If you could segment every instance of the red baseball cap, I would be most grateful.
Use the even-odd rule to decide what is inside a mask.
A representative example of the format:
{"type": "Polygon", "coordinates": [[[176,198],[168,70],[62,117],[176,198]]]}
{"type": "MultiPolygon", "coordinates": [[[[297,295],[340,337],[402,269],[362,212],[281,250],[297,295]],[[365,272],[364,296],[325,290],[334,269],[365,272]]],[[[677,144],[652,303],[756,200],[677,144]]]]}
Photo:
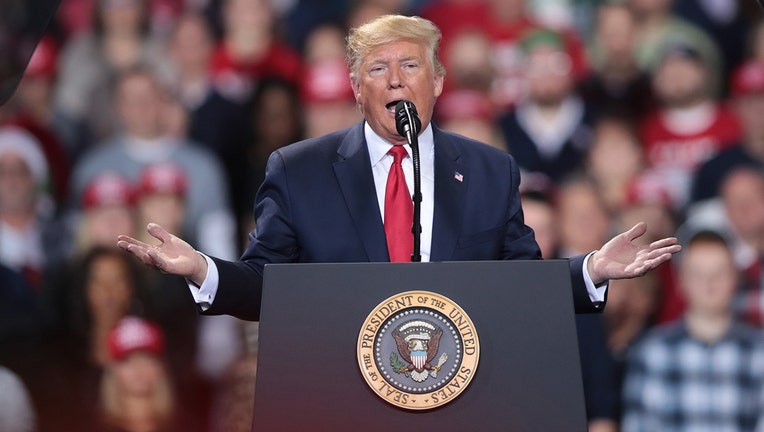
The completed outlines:
{"type": "Polygon", "coordinates": [[[108,172],[94,177],[87,185],[83,193],[82,204],[85,209],[110,205],[119,206],[131,206],[134,202],[134,192],[129,182],[119,174],[108,172]]]}
{"type": "Polygon", "coordinates": [[[731,88],[733,96],[742,96],[755,93],[764,93],[764,62],[760,61],[748,61],[735,70],[732,76],[731,88]]]}
{"type": "Polygon", "coordinates": [[[133,316],[129,316],[120,320],[107,336],[107,347],[109,356],[111,359],[119,361],[127,357],[131,353],[139,351],[146,352],[159,356],[164,355],[164,337],[162,331],[156,324],[141,318],[133,316]]]}
{"type": "Polygon", "coordinates": [[[181,197],[185,196],[187,188],[187,178],[185,173],[181,168],[176,165],[168,163],[162,163],[147,166],[143,169],[140,175],[136,193],[139,195],[162,194],[169,194],[176,195],[181,197]]]}
{"type": "Polygon", "coordinates": [[[335,102],[344,101],[354,101],[354,95],[350,83],[349,70],[344,61],[336,60],[338,61],[325,60],[327,61],[319,61],[309,65],[306,70],[302,88],[302,92],[303,100],[307,103],[335,102]]]}

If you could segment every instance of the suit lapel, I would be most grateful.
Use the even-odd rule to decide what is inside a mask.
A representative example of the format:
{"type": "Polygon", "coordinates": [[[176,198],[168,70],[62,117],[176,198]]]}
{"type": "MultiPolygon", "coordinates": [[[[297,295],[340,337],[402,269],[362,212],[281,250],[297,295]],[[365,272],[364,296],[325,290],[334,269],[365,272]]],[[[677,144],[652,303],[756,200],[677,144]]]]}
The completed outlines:
{"type": "Polygon", "coordinates": [[[352,128],[342,141],[338,149],[339,161],[334,163],[334,171],[343,194],[349,212],[354,223],[358,236],[363,244],[370,262],[383,262],[389,260],[383,224],[379,209],[369,155],[364,135],[363,121],[360,124],[352,128]]]}
{"type": "Polygon", "coordinates": [[[464,195],[470,176],[467,168],[459,161],[461,152],[449,136],[433,126],[435,148],[434,179],[434,209],[431,254],[430,261],[447,261],[452,259],[457,240],[462,226],[464,195]]]}

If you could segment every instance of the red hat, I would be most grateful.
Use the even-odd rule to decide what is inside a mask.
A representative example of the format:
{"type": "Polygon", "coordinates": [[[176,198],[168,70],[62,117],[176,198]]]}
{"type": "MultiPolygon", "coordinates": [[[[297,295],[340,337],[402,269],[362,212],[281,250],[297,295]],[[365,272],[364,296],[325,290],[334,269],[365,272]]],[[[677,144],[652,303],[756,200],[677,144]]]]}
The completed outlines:
{"type": "Polygon", "coordinates": [[[354,95],[350,84],[349,71],[344,61],[336,60],[338,61],[327,60],[329,61],[318,61],[308,66],[305,75],[303,82],[302,91],[303,100],[308,103],[313,103],[347,101],[354,101],[354,95]]]}
{"type": "Polygon", "coordinates": [[[155,324],[149,321],[133,316],[128,316],[119,321],[117,325],[111,330],[107,336],[107,346],[109,357],[114,360],[122,360],[130,354],[137,351],[149,352],[157,356],[162,356],[164,352],[164,337],[159,327],[155,324]]]}
{"type": "Polygon", "coordinates": [[[57,64],[58,50],[54,41],[48,36],[43,36],[39,43],[33,52],[25,71],[25,76],[53,78],[57,71],[57,64]]]}
{"type": "Polygon", "coordinates": [[[111,205],[118,206],[131,206],[134,202],[134,192],[129,182],[119,174],[108,172],[94,177],[87,185],[83,193],[82,202],[83,207],[87,209],[91,208],[111,205]]]}
{"type": "Polygon", "coordinates": [[[184,171],[176,165],[168,163],[161,163],[148,166],[143,169],[140,176],[137,188],[138,195],[161,194],[171,194],[184,197],[187,189],[187,179],[184,171]]]}
{"type": "Polygon", "coordinates": [[[764,93],[764,62],[758,61],[749,61],[742,65],[733,73],[731,87],[734,96],[741,96],[754,93],[764,93]]]}

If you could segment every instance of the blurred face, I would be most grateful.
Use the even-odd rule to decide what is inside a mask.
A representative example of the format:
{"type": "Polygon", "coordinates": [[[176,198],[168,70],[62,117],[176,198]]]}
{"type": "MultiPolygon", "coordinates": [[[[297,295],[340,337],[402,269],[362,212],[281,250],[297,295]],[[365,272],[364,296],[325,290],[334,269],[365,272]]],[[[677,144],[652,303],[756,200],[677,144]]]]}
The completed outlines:
{"type": "Polygon", "coordinates": [[[101,13],[104,29],[108,32],[122,33],[127,32],[135,32],[139,30],[144,13],[143,0],[102,0],[101,13]]]}
{"type": "Polygon", "coordinates": [[[139,397],[148,397],[153,395],[157,388],[159,383],[163,376],[163,366],[160,360],[155,356],[149,353],[138,351],[130,354],[124,359],[115,363],[113,367],[118,384],[124,391],[126,396],[139,397]]]}
{"type": "Polygon", "coordinates": [[[129,207],[123,206],[102,206],[95,208],[89,209],[85,212],[84,221],[85,236],[90,246],[100,245],[107,246],[113,246],[117,237],[121,234],[130,234],[134,232],[134,216],[132,211],[129,207]]]}
{"type": "Polygon", "coordinates": [[[631,13],[627,8],[619,6],[603,6],[599,12],[596,33],[597,42],[604,50],[608,63],[629,64],[633,63],[633,52],[635,32],[634,23],[631,13]]]}
{"type": "Polygon", "coordinates": [[[325,26],[318,28],[311,33],[306,41],[305,56],[307,62],[323,61],[328,60],[345,60],[345,51],[344,34],[336,27],[325,26]]]}
{"type": "Polygon", "coordinates": [[[535,233],[535,238],[541,250],[543,259],[551,259],[555,258],[557,246],[557,229],[554,211],[550,205],[531,199],[524,199],[522,205],[525,219],[525,223],[533,229],[535,233]]]}
{"type": "Polygon", "coordinates": [[[29,212],[33,210],[36,196],[35,189],[35,182],[31,170],[22,157],[12,152],[5,152],[0,157],[0,212],[8,214],[23,213],[29,212]]]}
{"type": "Polygon", "coordinates": [[[86,287],[86,294],[89,308],[95,321],[103,323],[115,323],[128,312],[133,290],[127,268],[122,260],[114,256],[104,255],[94,260],[87,276],[86,287]]]}
{"type": "Polygon", "coordinates": [[[141,197],[137,204],[138,211],[141,221],[140,226],[146,225],[149,222],[156,222],[170,232],[180,232],[181,230],[185,215],[185,204],[182,198],[173,194],[152,194],[141,197]]]}
{"type": "Polygon", "coordinates": [[[272,15],[271,10],[266,0],[229,0],[225,3],[223,13],[225,30],[226,34],[250,33],[255,32],[257,33],[270,32],[272,24],[272,15]]]}
{"type": "Polygon", "coordinates": [[[571,73],[572,69],[572,63],[568,54],[555,47],[541,46],[531,50],[527,57],[527,62],[525,68],[526,80],[528,87],[528,96],[534,102],[543,106],[558,104],[568,96],[572,87],[571,73]]]}
{"type": "Polygon", "coordinates": [[[743,170],[731,173],[722,185],[721,194],[727,217],[738,235],[744,240],[750,241],[760,239],[764,236],[764,183],[758,173],[743,170]]]}
{"type": "Polygon", "coordinates": [[[575,253],[583,253],[597,249],[603,244],[608,233],[609,223],[607,214],[595,189],[587,184],[575,184],[563,189],[560,199],[559,214],[561,233],[561,246],[575,253]]]}
{"type": "Polygon", "coordinates": [[[357,81],[353,82],[353,89],[364,116],[372,129],[384,139],[393,144],[406,144],[405,138],[400,136],[396,129],[394,107],[399,100],[410,100],[415,105],[422,123],[422,130],[426,129],[431,119],[435,101],[442,91],[444,77],[435,75],[432,62],[432,55],[423,43],[406,40],[399,40],[372,50],[362,61],[357,81]]]}
{"type": "Polygon", "coordinates": [[[681,262],[679,282],[690,312],[696,312],[708,314],[728,314],[736,287],[737,277],[732,257],[727,248],[720,244],[708,242],[700,242],[688,247],[681,262]]]}
{"type": "Polygon", "coordinates": [[[653,86],[658,97],[666,106],[679,108],[691,106],[704,98],[707,77],[704,67],[695,60],[689,59],[676,55],[671,55],[662,62],[653,79],[653,86]]]}
{"type": "Polygon", "coordinates": [[[621,184],[635,176],[642,168],[642,155],[640,145],[636,138],[626,128],[615,122],[607,122],[601,124],[596,128],[593,142],[588,155],[589,170],[598,181],[605,183],[610,183],[614,181],[621,184]]]}
{"type": "Polygon", "coordinates": [[[668,14],[673,0],[629,0],[629,4],[640,16],[647,15],[661,15],[668,14]]]}
{"type": "Polygon", "coordinates": [[[264,149],[268,154],[282,146],[291,143],[300,127],[300,122],[297,114],[298,110],[293,97],[285,88],[274,86],[265,91],[255,111],[254,123],[260,142],[270,148],[264,149]]]}
{"type": "Polygon", "coordinates": [[[161,135],[164,127],[164,110],[166,106],[163,100],[163,94],[153,78],[145,74],[134,74],[126,77],[119,83],[117,94],[117,109],[123,126],[128,133],[141,138],[152,139],[161,135]]]}
{"type": "Polygon", "coordinates": [[[189,70],[206,72],[208,68],[213,48],[213,43],[212,36],[205,22],[199,17],[188,17],[180,21],[171,41],[171,52],[181,73],[188,72],[189,70]]]}

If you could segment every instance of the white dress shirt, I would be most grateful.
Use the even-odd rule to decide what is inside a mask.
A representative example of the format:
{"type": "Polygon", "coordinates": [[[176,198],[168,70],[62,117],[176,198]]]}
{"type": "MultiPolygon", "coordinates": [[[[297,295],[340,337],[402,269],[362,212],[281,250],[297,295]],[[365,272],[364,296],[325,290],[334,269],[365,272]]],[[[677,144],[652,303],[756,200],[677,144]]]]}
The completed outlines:
{"type": "MultiPolygon", "coordinates": [[[[431,124],[418,137],[420,153],[420,169],[422,196],[421,211],[421,256],[423,262],[429,261],[431,248],[434,207],[434,141],[431,124]]],[[[386,185],[388,174],[393,162],[393,156],[387,154],[392,145],[373,131],[366,122],[364,132],[371,163],[380,212],[384,220],[384,208],[386,185]]],[[[208,309],[214,300],[218,288],[219,276],[217,268],[210,258],[202,254],[208,263],[208,272],[202,285],[198,287],[189,281],[188,285],[196,302],[204,310],[208,309]]],[[[591,301],[595,303],[603,302],[607,284],[595,286],[588,273],[587,268],[590,253],[585,259],[583,265],[583,273],[586,286],[591,301]]],[[[410,146],[404,146],[409,154],[402,162],[409,191],[413,193],[413,165],[410,146]]]]}

